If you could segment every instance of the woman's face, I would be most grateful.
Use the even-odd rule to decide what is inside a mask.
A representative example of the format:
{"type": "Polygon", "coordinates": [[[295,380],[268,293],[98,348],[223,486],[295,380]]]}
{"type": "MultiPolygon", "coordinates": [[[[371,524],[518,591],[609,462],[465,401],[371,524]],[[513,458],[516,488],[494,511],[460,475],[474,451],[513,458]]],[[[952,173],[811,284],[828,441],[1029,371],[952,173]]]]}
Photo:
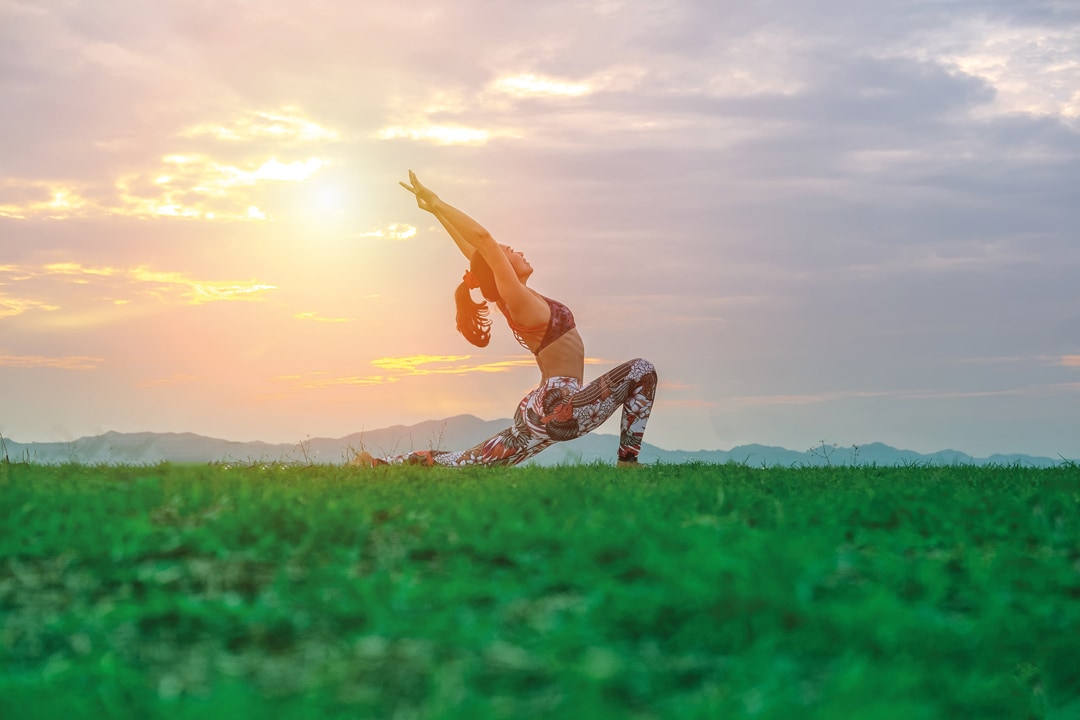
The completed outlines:
{"type": "Polygon", "coordinates": [[[523,282],[534,272],[532,267],[525,258],[523,254],[506,245],[501,245],[502,248],[519,279],[523,282]]]}

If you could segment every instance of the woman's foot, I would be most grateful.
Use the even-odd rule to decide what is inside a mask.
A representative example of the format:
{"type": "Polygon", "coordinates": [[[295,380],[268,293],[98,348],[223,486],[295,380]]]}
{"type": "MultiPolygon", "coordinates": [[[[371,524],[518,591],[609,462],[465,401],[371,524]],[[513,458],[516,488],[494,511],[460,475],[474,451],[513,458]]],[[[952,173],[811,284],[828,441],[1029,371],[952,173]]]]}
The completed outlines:
{"type": "Polygon", "coordinates": [[[349,463],[350,466],[356,466],[368,468],[375,466],[375,458],[369,451],[361,451],[356,453],[349,463]]]}

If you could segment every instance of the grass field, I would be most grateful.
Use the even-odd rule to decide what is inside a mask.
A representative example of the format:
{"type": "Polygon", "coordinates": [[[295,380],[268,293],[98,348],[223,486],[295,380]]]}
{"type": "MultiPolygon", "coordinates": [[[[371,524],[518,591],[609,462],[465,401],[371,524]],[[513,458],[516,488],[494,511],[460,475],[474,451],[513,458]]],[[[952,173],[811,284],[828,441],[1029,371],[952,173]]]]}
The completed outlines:
{"type": "Polygon", "coordinates": [[[670,465],[628,472],[600,466],[463,470],[384,468],[366,472],[331,466],[41,466],[0,463],[0,716],[4,718],[579,718],[1047,718],[1080,719],[1080,468],[952,467],[761,469],[737,465],[670,465]]]}

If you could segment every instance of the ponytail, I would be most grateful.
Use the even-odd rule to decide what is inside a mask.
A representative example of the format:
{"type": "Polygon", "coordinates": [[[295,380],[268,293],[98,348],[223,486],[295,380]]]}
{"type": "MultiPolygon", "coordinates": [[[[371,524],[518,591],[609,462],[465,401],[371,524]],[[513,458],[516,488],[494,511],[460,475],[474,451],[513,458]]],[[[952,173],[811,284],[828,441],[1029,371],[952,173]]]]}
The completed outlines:
{"type": "Polygon", "coordinates": [[[465,274],[462,282],[455,291],[456,317],[457,329],[470,343],[479,347],[486,347],[490,340],[490,331],[491,323],[487,301],[502,303],[491,267],[479,252],[475,252],[470,261],[470,268],[465,274]],[[479,288],[485,300],[479,303],[474,302],[471,295],[471,289],[479,288]]]}
{"type": "Polygon", "coordinates": [[[472,344],[478,347],[485,347],[489,344],[491,322],[487,302],[476,303],[472,299],[470,288],[466,281],[462,281],[455,290],[456,322],[458,331],[472,344]]]}

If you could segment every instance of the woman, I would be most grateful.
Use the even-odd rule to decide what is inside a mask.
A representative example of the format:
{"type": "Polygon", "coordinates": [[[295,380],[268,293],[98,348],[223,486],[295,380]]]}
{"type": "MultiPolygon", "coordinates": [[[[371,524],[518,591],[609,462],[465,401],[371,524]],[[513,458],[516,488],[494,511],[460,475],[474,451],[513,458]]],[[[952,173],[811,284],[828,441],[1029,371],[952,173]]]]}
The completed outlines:
{"type": "Polygon", "coordinates": [[[574,439],[596,429],[622,406],[621,432],[616,464],[621,467],[636,466],[645,427],[652,408],[657,382],[656,370],[646,359],[629,360],[583,387],[584,345],[568,307],[531,289],[526,285],[534,270],[522,253],[499,243],[474,219],[443,201],[409,172],[410,183],[399,183],[415,196],[419,207],[435,215],[471,265],[455,293],[458,329],[469,342],[481,348],[489,343],[491,322],[486,301],[495,302],[521,345],[533,353],[542,375],[540,385],[519,402],[511,427],[465,451],[420,451],[378,459],[365,451],[354,457],[353,464],[368,466],[387,464],[417,464],[461,467],[476,465],[515,465],[531,457],[555,442],[574,439]],[[485,301],[473,302],[471,289],[480,289],[485,301]]]}

